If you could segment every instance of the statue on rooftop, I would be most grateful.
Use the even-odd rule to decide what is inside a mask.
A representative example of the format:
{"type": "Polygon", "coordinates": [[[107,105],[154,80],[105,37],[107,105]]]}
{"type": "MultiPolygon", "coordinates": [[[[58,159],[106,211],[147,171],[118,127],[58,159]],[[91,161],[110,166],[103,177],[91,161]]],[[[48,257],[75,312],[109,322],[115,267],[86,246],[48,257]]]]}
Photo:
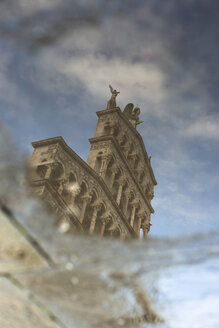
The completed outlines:
{"type": "Polygon", "coordinates": [[[110,99],[107,103],[107,109],[111,109],[116,107],[116,99],[117,95],[121,92],[116,91],[118,90],[113,89],[111,85],[109,85],[110,90],[112,94],[111,98],[110,99]]]}
{"type": "Polygon", "coordinates": [[[123,113],[133,126],[135,129],[138,124],[142,123],[144,122],[139,120],[139,116],[141,112],[139,107],[137,105],[134,109],[134,104],[130,103],[128,104],[127,104],[123,112],[123,113]]]}

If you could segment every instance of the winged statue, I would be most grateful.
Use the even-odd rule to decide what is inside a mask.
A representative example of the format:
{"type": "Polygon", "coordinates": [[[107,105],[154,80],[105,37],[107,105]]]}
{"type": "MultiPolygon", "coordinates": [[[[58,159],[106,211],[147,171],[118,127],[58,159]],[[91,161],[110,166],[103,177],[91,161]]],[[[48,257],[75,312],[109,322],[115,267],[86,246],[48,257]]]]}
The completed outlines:
{"type": "Polygon", "coordinates": [[[117,96],[120,92],[114,89],[113,88],[110,84],[109,86],[110,90],[112,95],[110,99],[107,103],[107,109],[111,109],[116,107],[116,98],[117,96]]]}
{"type": "Polygon", "coordinates": [[[128,103],[124,109],[123,113],[133,126],[135,129],[138,124],[142,123],[144,122],[139,120],[139,116],[141,112],[139,107],[137,105],[134,109],[134,104],[130,103],[128,103]]]}

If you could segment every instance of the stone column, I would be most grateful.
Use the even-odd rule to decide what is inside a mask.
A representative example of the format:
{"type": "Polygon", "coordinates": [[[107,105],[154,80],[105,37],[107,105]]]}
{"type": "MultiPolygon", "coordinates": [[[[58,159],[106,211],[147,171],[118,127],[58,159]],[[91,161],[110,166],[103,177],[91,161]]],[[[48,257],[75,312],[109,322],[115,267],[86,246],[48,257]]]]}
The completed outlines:
{"type": "Polygon", "coordinates": [[[69,205],[70,207],[74,205],[76,195],[74,194],[72,194],[70,198],[69,205]]]}
{"type": "Polygon", "coordinates": [[[116,227],[111,230],[110,231],[110,237],[112,237],[115,232],[116,232],[118,228],[119,227],[115,226],[116,227]]]}
{"type": "MultiPolygon", "coordinates": [[[[143,174],[143,179],[142,180],[144,179],[144,171],[145,171],[143,167],[142,166],[139,170],[138,181],[140,184],[140,178],[143,174]]],[[[142,181],[142,182],[143,182],[144,181],[142,181]]]]}
{"type": "Polygon", "coordinates": [[[104,234],[107,223],[110,221],[109,213],[105,213],[104,217],[103,217],[99,220],[101,220],[101,223],[100,236],[103,236],[104,234]]]}
{"type": "Polygon", "coordinates": [[[142,215],[140,215],[137,217],[138,221],[137,232],[138,237],[140,237],[140,232],[141,224],[143,217],[142,219],[142,215]]]}
{"type": "Polygon", "coordinates": [[[106,222],[104,221],[102,221],[101,229],[100,232],[100,236],[103,236],[105,231],[106,222]]]}
{"type": "Polygon", "coordinates": [[[123,177],[122,177],[119,182],[119,186],[117,194],[116,202],[117,202],[119,206],[120,204],[122,193],[126,183],[126,179],[123,177]]]}
{"type": "Polygon", "coordinates": [[[119,188],[118,189],[116,201],[118,205],[120,204],[123,187],[123,184],[121,184],[123,183],[119,184],[119,188]]]}
{"type": "Polygon", "coordinates": [[[134,167],[135,166],[135,162],[137,157],[137,154],[135,153],[133,153],[129,155],[129,156],[131,160],[131,164],[130,162],[131,167],[134,167]]]}
{"type": "Polygon", "coordinates": [[[60,183],[59,187],[58,188],[58,193],[61,195],[63,191],[65,182],[67,182],[65,180],[61,180],[60,183]]]}
{"type": "Polygon", "coordinates": [[[113,185],[116,173],[115,171],[112,171],[109,184],[109,188],[111,189],[113,185]]]}
{"type": "Polygon", "coordinates": [[[130,224],[133,228],[134,218],[135,220],[135,214],[137,206],[137,205],[135,202],[132,206],[132,210],[130,222],[130,224]]]}
{"type": "Polygon", "coordinates": [[[83,202],[82,207],[79,219],[80,223],[82,224],[84,219],[85,213],[87,206],[89,203],[91,199],[91,196],[87,195],[82,198],[83,200],[83,202]]]}
{"type": "Polygon", "coordinates": [[[145,221],[142,225],[143,233],[143,238],[146,239],[149,231],[150,231],[150,228],[151,224],[146,222],[145,221]]]}
{"type": "Polygon", "coordinates": [[[120,239],[122,239],[122,240],[126,238],[126,235],[125,230],[122,226],[121,229],[120,239]]]}
{"type": "Polygon", "coordinates": [[[47,168],[46,172],[44,178],[45,179],[49,179],[51,175],[53,166],[52,165],[48,165],[46,166],[47,168]]]}
{"type": "Polygon", "coordinates": [[[71,195],[69,202],[69,206],[73,206],[74,205],[76,196],[80,193],[80,189],[78,186],[78,189],[74,191],[71,192],[68,188],[68,185],[66,185],[68,191],[71,195]]]}
{"type": "Polygon", "coordinates": [[[92,234],[94,231],[96,222],[97,214],[100,208],[100,205],[96,205],[93,207],[93,211],[90,225],[89,229],[89,233],[92,234]]]}
{"type": "Polygon", "coordinates": [[[147,227],[145,226],[142,227],[143,231],[143,238],[146,239],[147,237],[147,227]]]}
{"type": "Polygon", "coordinates": [[[125,199],[124,210],[123,211],[126,216],[128,206],[129,200],[131,196],[130,191],[126,191],[125,194],[125,199]]]}
{"type": "Polygon", "coordinates": [[[99,174],[102,178],[103,180],[105,177],[106,171],[109,161],[111,157],[112,156],[107,155],[105,157],[104,155],[101,159],[101,165],[100,169],[99,174]]]}
{"type": "Polygon", "coordinates": [[[117,167],[113,166],[111,169],[111,173],[112,171],[111,175],[109,185],[110,190],[113,186],[114,181],[115,177],[116,173],[117,175],[118,169],[117,167]]]}
{"type": "Polygon", "coordinates": [[[126,147],[122,147],[124,148],[122,149],[125,157],[127,158],[129,150],[129,148],[127,145],[126,147]]]}

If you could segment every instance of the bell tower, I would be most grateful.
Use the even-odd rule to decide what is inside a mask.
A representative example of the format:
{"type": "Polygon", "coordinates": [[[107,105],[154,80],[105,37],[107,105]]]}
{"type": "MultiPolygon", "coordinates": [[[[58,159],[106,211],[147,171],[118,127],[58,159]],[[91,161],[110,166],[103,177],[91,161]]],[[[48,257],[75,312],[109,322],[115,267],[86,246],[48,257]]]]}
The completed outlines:
{"type": "Polygon", "coordinates": [[[140,236],[140,230],[143,229],[143,236],[146,237],[150,229],[151,224],[150,219],[151,215],[154,211],[151,205],[151,201],[154,195],[154,187],[157,183],[151,166],[150,159],[147,154],[141,135],[136,131],[136,126],[143,122],[139,120],[140,108],[130,103],[126,106],[123,112],[116,105],[116,97],[119,93],[110,86],[112,95],[107,104],[107,109],[97,112],[98,120],[95,132],[93,138],[89,139],[91,146],[87,162],[91,168],[93,168],[104,181],[126,219],[128,224],[132,227],[138,236],[140,236]]]}

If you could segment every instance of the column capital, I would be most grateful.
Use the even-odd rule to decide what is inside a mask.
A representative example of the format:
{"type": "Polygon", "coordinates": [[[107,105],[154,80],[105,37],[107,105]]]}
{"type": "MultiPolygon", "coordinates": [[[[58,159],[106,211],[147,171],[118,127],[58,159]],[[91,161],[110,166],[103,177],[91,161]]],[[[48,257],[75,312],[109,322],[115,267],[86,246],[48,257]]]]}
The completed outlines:
{"type": "Polygon", "coordinates": [[[127,183],[127,178],[123,176],[117,181],[123,185],[125,185],[126,181],[127,183]]]}
{"type": "Polygon", "coordinates": [[[117,174],[120,169],[121,172],[121,168],[117,165],[119,164],[114,163],[111,169],[113,169],[113,171],[117,174]]]}
{"type": "Polygon", "coordinates": [[[139,203],[139,200],[134,200],[129,204],[132,206],[137,208],[139,203]]]}
{"type": "Polygon", "coordinates": [[[145,170],[145,166],[144,166],[140,164],[139,166],[139,170],[142,174],[145,170]]]}
{"type": "Polygon", "coordinates": [[[118,168],[117,164],[114,163],[110,169],[111,173],[117,174],[118,170],[119,172],[119,166],[118,168]]]}
{"type": "Polygon", "coordinates": [[[109,231],[112,233],[118,229],[119,229],[119,225],[117,224],[118,225],[113,224],[110,228],[109,226],[108,232],[109,231]]]}
{"type": "Polygon", "coordinates": [[[106,225],[110,220],[111,219],[107,216],[103,216],[105,217],[101,217],[100,220],[102,224],[106,225]]]}
{"type": "Polygon", "coordinates": [[[124,146],[120,146],[122,150],[122,151],[126,151],[129,150],[129,146],[127,145],[122,145],[124,146]]]}
{"type": "Polygon", "coordinates": [[[114,230],[119,226],[117,221],[118,219],[118,215],[116,218],[112,219],[112,223],[109,228],[108,230],[114,230]]]}
{"type": "Polygon", "coordinates": [[[141,226],[143,230],[145,229],[149,231],[150,230],[150,226],[152,226],[152,224],[150,223],[143,222],[141,226]]]}
{"type": "Polygon", "coordinates": [[[59,183],[59,187],[63,186],[62,187],[64,188],[66,184],[67,186],[68,180],[67,179],[60,179],[56,181],[59,183]]]}
{"type": "Polygon", "coordinates": [[[57,182],[62,183],[68,183],[68,179],[64,178],[60,179],[58,179],[57,182]]]}
{"type": "Polygon", "coordinates": [[[146,213],[144,212],[139,212],[141,213],[137,213],[136,216],[137,218],[142,220],[146,215],[146,213]]]}
{"type": "Polygon", "coordinates": [[[91,201],[92,197],[91,195],[87,194],[83,196],[81,196],[81,198],[82,200],[87,202],[88,203],[91,201]]]}
{"type": "Polygon", "coordinates": [[[112,155],[113,154],[106,153],[104,154],[103,154],[100,156],[102,160],[106,160],[106,161],[111,159],[112,155]]]}
{"type": "Polygon", "coordinates": [[[128,199],[131,198],[132,193],[129,189],[125,191],[124,192],[125,195],[128,199]]]}
{"type": "Polygon", "coordinates": [[[57,162],[53,162],[46,165],[49,166],[53,169],[58,167],[60,164],[60,163],[56,161],[57,162]]]}
{"type": "Polygon", "coordinates": [[[100,203],[95,203],[90,207],[93,207],[91,208],[97,212],[100,210],[102,204],[100,203]]]}
{"type": "Polygon", "coordinates": [[[131,152],[133,153],[129,154],[129,157],[133,157],[133,158],[137,157],[137,152],[131,152]]]}
{"type": "Polygon", "coordinates": [[[125,142],[125,134],[122,135],[117,137],[117,140],[119,144],[120,146],[122,142],[123,143],[124,140],[125,142]]]}

